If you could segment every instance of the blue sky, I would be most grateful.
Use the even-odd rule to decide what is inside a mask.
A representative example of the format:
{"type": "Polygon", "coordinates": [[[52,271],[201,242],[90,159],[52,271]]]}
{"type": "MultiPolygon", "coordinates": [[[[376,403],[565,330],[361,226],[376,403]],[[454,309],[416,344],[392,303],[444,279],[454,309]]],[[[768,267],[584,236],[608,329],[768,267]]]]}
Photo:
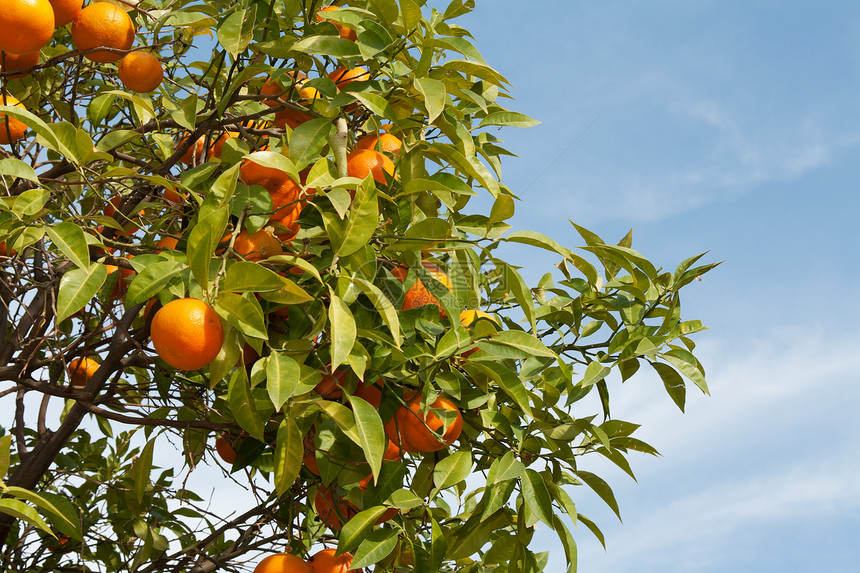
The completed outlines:
{"type": "MultiPolygon", "coordinates": [[[[590,491],[575,491],[579,510],[597,520],[607,537],[607,552],[581,527],[575,532],[579,547],[579,570],[587,573],[857,571],[860,524],[860,389],[860,312],[855,302],[860,244],[855,233],[860,175],[860,3],[832,2],[543,1],[484,0],[463,21],[486,60],[514,84],[512,108],[544,122],[533,129],[500,131],[507,147],[520,156],[504,163],[503,179],[522,199],[513,225],[544,232],[569,246],[581,244],[567,217],[614,241],[633,228],[635,249],[669,269],[686,256],[710,250],[709,259],[726,261],[684,294],[685,317],[701,319],[712,329],[698,337],[700,357],[708,371],[711,398],[689,391],[686,415],[677,411],[657,381],[644,374],[612,389],[615,416],[643,424],[640,435],[664,454],[662,458],[633,457],[639,484],[595,459],[583,464],[608,476],[621,506],[621,525],[590,491]]],[[[552,553],[550,572],[562,571],[563,553],[552,532],[545,531],[536,539],[552,553]]],[[[531,252],[520,261],[527,276],[538,277],[555,260],[531,252]]]]}

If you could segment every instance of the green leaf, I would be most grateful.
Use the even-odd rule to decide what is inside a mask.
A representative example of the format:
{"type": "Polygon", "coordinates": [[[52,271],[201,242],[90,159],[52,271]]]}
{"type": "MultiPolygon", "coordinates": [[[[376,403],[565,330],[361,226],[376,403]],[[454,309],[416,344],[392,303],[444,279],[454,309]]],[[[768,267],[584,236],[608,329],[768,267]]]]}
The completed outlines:
{"type": "Polygon", "coordinates": [[[399,318],[396,309],[389,299],[385,296],[381,290],[372,283],[364,279],[357,277],[353,277],[353,281],[365,295],[369,298],[375,309],[391,332],[392,336],[397,347],[400,348],[401,340],[401,332],[399,318]]]}
{"type": "Polygon", "coordinates": [[[247,9],[240,9],[235,12],[226,18],[218,28],[217,35],[219,42],[224,48],[229,53],[235,58],[239,53],[243,52],[253,39],[256,22],[256,4],[247,9]]]}
{"type": "Polygon", "coordinates": [[[534,470],[530,469],[526,469],[521,481],[523,499],[529,511],[538,519],[544,522],[551,528],[554,526],[553,519],[552,500],[546,484],[541,474],[534,470]]]}
{"type": "Polygon", "coordinates": [[[679,409],[684,412],[685,406],[686,390],[684,381],[680,374],[670,366],[659,362],[648,362],[659,375],[667,392],[679,409]]]}
{"type": "Polygon", "coordinates": [[[320,409],[333,420],[340,430],[356,444],[361,446],[361,441],[357,429],[354,416],[351,410],[340,403],[323,400],[316,402],[320,409]]]}
{"type": "Polygon", "coordinates": [[[292,45],[291,49],[297,52],[301,52],[312,55],[320,55],[329,56],[340,59],[359,57],[360,53],[359,49],[355,42],[337,37],[332,36],[314,35],[315,36],[306,37],[292,45]]]}
{"type": "Polygon", "coordinates": [[[379,216],[377,191],[372,178],[369,174],[366,179],[358,186],[354,200],[348,212],[348,218],[346,222],[340,244],[336,246],[336,254],[340,257],[345,257],[353,254],[368,244],[376,229],[379,216]]]}
{"type": "Polygon", "coordinates": [[[472,458],[470,451],[458,451],[438,462],[433,471],[433,482],[438,490],[442,490],[457,484],[466,479],[471,474],[472,458]]]}
{"type": "Polygon", "coordinates": [[[227,206],[216,206],[217,201],[213,193],[206,197],[200,212],[200,218],[188,236],[186,251],[189,265],[196,280],[204,291],[208,291],[209,270],[215,251],[215,247],[221,240],[225,233],[226,226],[229,219],[229,210],[227,206]]]}
{"type": "Polygon", "coordinates": [[[484,127],[492,125],[501,126],[508,126],[526,128],[542,123],[523,114],[509,111],[492,112],[482,119],[478,127],[484,127]]]}
{"type": "Polygon", "coordinates": [[[594,522],[585,516],[581,514],[577,514],[577,520],[583,523],[595,536],[604,548],[605,550],[606,548],[604,535],[594,522]]]}
{"type": "MultiPolygon", "coordinates": [[[[39,182],[38,176],[33,168],[22,160],[15,158],[0,159],[0,176],[9,176],[15,178],[19,178],[37,183],[39,182]]],[[[8,187],[11,187],[11,182],[7,182],[8,187]]]]}
{"type": "MultiPolygon", "coordinates": [[[[373,113],[379,116],[392,121],[396,119],[396,115],[394,111],[391,107],[387,99],[377,94],[371,93],[348,92],[358,100],[369,110],[373,113]]],[[[344,91],[349,91],[349,86],[347,86],[344,91]]]]}
{"type": "Polygon", "coordinates": [[[8,434],[0,437],[0,481],[5,477],[10,466],[11,454],[10,455],[11,445],[11,435],[8,434]]]}
{"type": "Polygon", "coordinates": [[[528,358],[533,356],[558,359],[557,355],[534,336],[522,331],[514,330],[506,330],[498,333],[491,338],[480,341],[479,346],[489,352],[501,356],[509,358],[528,358]]]}
{"type": "Polygon", "coordinates": [[[274,461],[274,485],[279,496],[283,496],[289,489],[295,481],[299,474],[301,469],[304,450],[303,443],[303,437],[294,416],[285,416],[278,427],[274,461]]]}
{"type": "Polygon", "coordinates": [[[355,552],[351,566],[351,571],[358,571],[379,562],[389,556],[395,548],[397,544],[397,539],[396,531],[392,529],[379,529],[370,532],[360,544],[355,552]]]}
{"type": "Polygon", "coordinates": [[[356,335],[356,325],[355,320],[348,306],[330,289],[329,317],[331,328],[331,370],[347,362],[347,358],[355,343],[356,335]]]}
{"type": "Polygon", "coordinates": [[[279,411],[286,401],[293,396],[298,388],[301,377],[301,369],[298,363],[291,357],[281,352],[273,351],[269,357],[266,369],[266,385],[268,394],[276,410],[279,411]]]}
{"type": "Polygon", "coordinates": [[[265,317],[260,306],[253,297],[247,298],[235,293],[222,292],[217,296],[215,309],[224,313],[227,320],[244,334],[251,337],[266,340],[268,336],[265,321],[265,317]]]}
{"type": "Polygon", "coordinates": [[[575,540],[561,518],[556,515],[553,515],[554,528],[558,535],[564,549],[569,572],[575,573],[577,566],[577,548],[575,540]]]}
{"type": "Polygon", "coordinates": [[[358,396],[348,396],[353,412],[361,447],[370,466],[375,483],[378,478],[388,440],[385,433],[382,421],[376,408],[358,396]]]}
{"type": "Polygon", "coordinates": [[[38,514],[35,509],[21,501],[16,499],[4,498],[0,498],[0,513],[3,513],[26,522],[41,529],[52,536],[56,538],[53,532],[46,522],[38,514]]]}
{"type": "Polygon", "coordinates": [[[264,442],[264,422],[257,409],[251,391],[245,368],[236,368],[228,386],[228,402],[234,418],[241,428],[248,432],[251,436],[264,442]]]}
{"type": "MultiPolygon", "coordinates": [[[[492,485],[498,483],[521,477],[526,469],[524,464],[516,458],[513,452],[508,451],[500,458],[494,461],[492,465],[496,468],[492,480],[488,478],[488,482],[492,481],[492,485]]],[[[491,473],[494,471],[491,469],[491,473]]]]}
{"type": "Polygon", "coordinates": [[[31,217],[40,212],[47,202],[50,197],[50,192],[44,189],[38,188],[25,191],[15,198],[12,211],[20,217],[31,217]]]}
{"type": "Polygon", "coordinates": [[[611,368],[603,365],[596,361],[592,361],[588,365],[582,380],[579,383],[580,387],[585,388],[594,384],[604,379],[611,372],[611,368]]]}
{"type": "Polygon", "coordinates": [[[321,150],[328,144],[330,134],[334,127],[330,118],[316,118],[301,124],[294,130],[290,138],[289,156],[298,168],[302,167],[319,158],[321,150]]]}
{"type": "MultiPolygon", "coordinates": [[[[383,506],[377,506],[363,510],[352,517],[343,527],[339,536],[339,540],[337,548],[337,553],[352,551],[366,537],[368,532],[372,529],[376,522],[388,509],[383,506]]],[[[355,568],[354,563],[351,570],[355,568]]]]}
{"type": "Polygon", "coordinates": [[[47,492],[42,492],[38,495],[43,501],[38,503],[39,507],[43,509],[48,520],[56,529],[74,539],[81,541],[83,540],[83,535],[81,522],[80,511],[71,501],[59,495],[47,492]]]}
{"type": "Polygon", "coordinates": [[[42,138],[42,143],[47,147],[57,152],[76,164],[76,158],[73,152],[64,145],[55,133],[54,129],[39,118],[39,117],[25,109],[13,106],[6,106],[2,105],[4,99],[0,98],[0,113],[12,117],[21,121],[25,124],[42,138]]]}
{"type": "Polygon", "coordinates": [[[529,400],[529,393],[523,382],[516,373],[510,370],[502,364],[494,362],[473,362],[470,367],[476,369],[491,377],[502,389],[527,415],[532,416],[531,406],[529,400]]]}
{"type": "Polygon", "coordinates": [[[440,81],[424,77],[426,78],[416,78],[413,83],[415,87],[424,98],[428,116],[428,122],[431,123],[441,114],[444,109],[446,98],[446,92],[444,83],[440,81]]]}
{"type": "Polygon", "coordinates": [[[589,486],[613,511],[621,521],[621,517],[618,505],[610,486],[600,477],[590,472],[580,470],[574,472],[576,476],[589,486]]]}
{"type": "Polygon", "coordinates": [[[152,468],[153,449],[155,444],[155,439],[151,439],[146,444],[138,457],[133,464],[130,472],[133,480],[136,497],[139,504],[142,503],[147,491],[150,481],[150,475],[152,468]]]}
{"type": "Polygon", "coordinates": [[[66,272],[61,279],[57,299],[57,323],[61,322],[85,306],[95,296],[106,280],[108,273],[107,268],[100,264],[92,264],[88,269],[79,268],[70,270],[66,272]]]}
{"type": "Polygon", "coordinates": [[[55,226],[46,228],[46,231],[52,242],[59,249],[79,268],[88,268],[90,265],[90,260],[87,242],[83,231],[80,226],[70,221],[66,221],[55,226]]]}
{"type": "Polygon", "coordinates": [[[700,364],[693,354],[686,350],[681,348],[673,348],[673,349],[659,355],[659,357],[665,360],[671,364],[700,388],[704,394],[709,395],[709,391],[703,373],[700,369],[700,364]]]}
{"type": "Polygon", "coordinates": [[[153,298],[169,284],[175,276],[187,268],[185,264],[173,261],[160,261],[146,266],[143,270],[136,274],[128,288],[126,299],[127,305],[134,305],[153,298]]]}
{"type": "Polygon", "coordinates": [[[274,291],[284,287],[285,283],[284,279],[273,271],[254,262],[240,261],[233,264],[228,268],[220,289],[229,292],[263,292],[274,291]]]}

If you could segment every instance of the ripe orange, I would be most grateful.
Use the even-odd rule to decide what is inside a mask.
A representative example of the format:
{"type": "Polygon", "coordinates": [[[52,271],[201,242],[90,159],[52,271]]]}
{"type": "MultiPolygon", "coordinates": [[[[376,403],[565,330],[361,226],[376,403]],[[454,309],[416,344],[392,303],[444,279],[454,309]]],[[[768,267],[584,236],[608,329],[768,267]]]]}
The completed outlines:
{"type": "Polygon", "coordinates": [[[265,188],[271,194],[274,210],[269,220],[281,219],[289,215],[290,210],[294,207],[301,193],[301,187],[286,173],[278,169],[268,167],[249,161],[245,161],[240,169],[241,178],[247,185],[259,185],[265,188]]]}
{"type": "MultiPolygon", "coordinates": [[[[357,35],[356,31],[338,22],[331,21],[337,29],[341,38],[353,41],[357,41],[357,35]]],[[[320,12],[331,11],[340,9],[336,6],[327,6],[319,9],[317,15],[317,20],[322,21],[327,20],[320,12]]]]}
{"type": "Polygon", "coordinates": [[[314,507],[321,520],[331,528],[338,530],[342,528],[343,524],[347,522],[359,512],[358,508],[353,504],[347,500],[335,494],[328,488],[324,486],[320,486],[314,498],[314,507]]]}
{"type": "MultiPolygon", "coordinates": [[[[166,236],[159,240],[154,246],[158,248],[163,249],[175,250],[178,243],[178,239],[170,236],[166,236]]],[[[157,253],[162,251],[156,251],[157,253]]]]}
{"type": "Polygon", "coordinates": [[[154,91],[161,83],[163,79],[163,69],[161,63],[155,56],[148,52],[137,51],[128,54],[119,61],[118,68],[119,77],[125,87],[133,91],[144,93],[154,91]]]}
{"type": "Polygon", "coordinates": [[[276,230],[275,235],[281,242],[289,242],[298,234],[300,227],[297,221],[302,209],[302,203],[300,202],[293,205],[290,211],[283,218],[271,220],[273,222],[279,224],[286,228],[288,232],[280,233],[276,230]]]}
{"type": "Polygon", "coordinates": [[[349,153],[347,157],[347,168],[349,176],[363,179],[370,173],[376,182],[383,185],[387,184],[385,173],[392,177],[394,176],[395,168],[394,164],[388,157],[381,153],[372,149],[356,149],[349,153]]]}
{"type": "MultiPolygon", "coordinates": [[[[275,107],[279,105],[285,100],[282,99],[289,90],[284,88],[284,86],[279,82],[272,80],[272,78],[267,78],[260,90],[261,95],[275,96],[273,98],[263,100],[263,103],[270,107],[275,107]]],[[[288,71],[286,75],[294,81],[297,87],[301,86],[306,77],[304,73],[297,71],[288,71]]]]}
{"type": "Polygon", "coordinates": [[[180,370],[197,370],[209,364],[218,354],[225,339],[220,318],[213,308],[202,300],[191,298],[172,300],[157,312],[152,321],[150,330],[153,346],[160,357],[171,366],[180,370]]]}
{"type": "Polygon", "coordinates": [[[314,388],[315,392],[325,399],[333,400],[341,397],[343,393],[341,388],[345,381],[348,371],[339,369],[331,373],[329,364],[324,368],[324,374],[322,379],[314,388]]]}
{"type": "Polygon", "coordinates": [[[330,548],[324,549],[316,553],[308,562],[313,573],[351,573],[356,570],[350,570],[353,559],[353,554],[346,552],[335,557],[336,548],[330,548]]]}
{"type": "Polygon", "coordinates": [[[282,254],[283,250],[281,243],[272,233],[271,228],[267,228],[260,230],[249,236],[247,230],[241,231],[234,241],[233,246],[235,251],[249,261],[259,261],[275,255],[282,254]]]}
{"type": "MultiPolygon", "coordinates": [[[[223,146],[227,139],[236,136],[237,132],[225,132],[215,139],[210,139],[208,154],[205,151],[205,136],[198,139],[195,142],[183,155],[179,160],[186,165],[201,164],[211,158],[220,158],[223,146]]],[[[180,145],[185,142],[187,138],[180,140],[180,145]]]]}
{"type": "Polygon", "coordinates": [[[73,21],[74,19],[82,9],[83,0],[49,0],[54,12],[55,27],[63,26],[73,21]]]}
{"type": "Polygon", "coordinates": [[[162,196],[166,202],[172,205],[182,203],[184,196],[176,191],[174,187],[165,187],[163,191],[162,196]]]}
{"type": "Polygon", "coordinates": [[[86,357],[84,358],[77,358],[68,362],[67,367],[67,373],[69,377],[71,386],[77,388],[81,388],[85,387],[89,380],[100,366],[93,358],[86,357]]]}
{"type": "Polygon", "coordinates": [[[4,0],[0,15],[0,51],[8,52],[19,55],[38,51],[49,42],[53,34],[55,25],[53,8],[48,0],[4,0]]]}
{"type": "Polygon", "coordinates": [[[283,129],[288,126],[293,129],[306,122],[314,118],[310,115],[303,112],[291,109],[286,109],[276,112],[273,122],[275,126],[283,129]]]}
{"type": "Polygon", "coordinates": [[[463,420],[458,408],[448,399],[440,397],[430,405],[430,411],[422,412],[420,406],[420,394],[409,399],[406,405],[401,407],[390,420],[384,424],[386,433],[390,440],[407,452],[429,452],[441,450],[454,442],[460,435],[463,425],[463,420]],[[456,418],[446,429],[440,439],[436,432],[444,427],[444,421],[432,410],[448,410],[456,413],[456,418]]]}
{"type": "Polygon", "coordinates": [[[399,155],[402,147],[402,141],[395,136],[389,133],[383,133],[378,136],[371,134],[360,138],[356,143],[356,149],[377,150],[394,155],[399,155]]]}
{"type": "MultiPolygon", "coordinates": [[[[22,138],[28,128],[24,123],[15,118],[7,116],[6,114],[0,113],[0,144],[7,144],[16,142],[22,138]]],[[[17,99],[8,94],[0,95],[0,105],[13,106],[25,109],[24,105],[20,103],[17,99]]]]}
{"type": "Polygon", "coordinates": [[[233,464],[237,457],[237,453],[233,447],[230,440],[223,436],[219,436],[215,442],[215,448],[220,457],[228,464],[233,464]]]}
{"type": "MultiPolygon", "coordinates": [[[[130,279],[135,273],[134,269],[123,268],[125,267],[120,268],[114,265],[104,265],[107,267],[109,275],[119,270],[119,276],[113,288],[111,296],[113,299],[117,299],[126,293],[129,285],[130,279]]],[[[133,258],[135,255],[129,255],[128,258],[133,258]]]]}
{"type": "MultiPolygon", "coordinates": [[[[406,310],[430,304],[435,304],[439,309],[441,316],[446,316],[441,304],[435,296],[429,292],[419,278],[405,294],[402,310],[406,310]]],[[[453,292],[453,286],[447,275],[437,266],[425,261],[420,262],[424,268],[428,270],[433,278],[444,285],[449,291],[453,292]]],[[[392,275],[404,282],[407,275],[407,269],[400,265],[391,271],[392,275]]]]}
{"type": "MultiPolygon", "coordinates": [[[[11,72],[22,70],[26,70],[35,66],[39,63],[40,53],[38,50],[27,54],[17,55],[10,53],[3,53],[0,62],[0,71],[11,72]]],[[[18,79],[30,74],[29,70],[24,73],[9,75],[7,79],[18,79]]]]}
{"type": "Polygon", "coordinates": [[[490,320],[498,325],[498,320],[492,315],[486,312],[478,310],[463,310],[460,315],[460,319],[461,325],[468,328],[476,321],[481,318],[484,318],[490,320]]]}
{"type": "Polygon", "coordinates": [[[329,79],[335,82],[338,89],[343,89],[345,86],[354,81],[365,81],[370,79],[370,72],[364,68],[357,66],[357,67],[349,69],[345,67],[339,67],[328,74],[329,79]]]}
{"type": "MultiPolygon", "coordinates": [[[[130,49],[134,41],[135,31],[132,20],[124,10],[116,5],[105,2],[95,2],[82,9],[72,23],[71,32],[74,45],[77,49],[82,51],[100,47],[126,51],[130,49]]],[[[98,63],[110,63],[122,59],[125,54],[103,50],[99,50],[85,54],[85,58],[98,63]]]]}
{"type": "Polygon", "coordinates": [[[376,408],[378,408],[381,402],[382,391],[380,387],[385,383],[381,379],[374,383],[370,383],[367,381],[360,383],[353,395],[360,397],[376,408]]]}
{"type": "Polygon", "coordinates": [[[254,573],[313,573],[312,567],[299,557],[295,555],[287,554],[274,554],[266,557],[254,568],[254,573]]]}

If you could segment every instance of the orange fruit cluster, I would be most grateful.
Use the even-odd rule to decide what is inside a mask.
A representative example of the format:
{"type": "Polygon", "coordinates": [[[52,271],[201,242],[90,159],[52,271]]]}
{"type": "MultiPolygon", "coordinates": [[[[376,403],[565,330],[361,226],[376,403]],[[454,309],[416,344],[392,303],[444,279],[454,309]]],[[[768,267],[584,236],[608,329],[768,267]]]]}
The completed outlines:
{"type": "Polygon", "coordinates": [[[348,551],[337,556],[334,548],[320,550],[307,561],[298,556],[285,553],[270,555],[264,558],[254,569],[254,573],[359,573],[351,568],[353,557],[348,551]]]}

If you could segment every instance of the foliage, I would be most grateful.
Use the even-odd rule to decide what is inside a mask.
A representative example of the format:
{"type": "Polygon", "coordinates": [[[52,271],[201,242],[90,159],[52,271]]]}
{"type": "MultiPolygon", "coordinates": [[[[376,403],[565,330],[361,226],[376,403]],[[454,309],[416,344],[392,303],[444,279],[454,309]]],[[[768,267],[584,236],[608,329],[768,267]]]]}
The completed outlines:
{"type": "Polygon", "coordinates": [[[570,249],[539,233],[510,228],[516,197],[500,180],[501,142],[494,134],[500,126],[528,127],[535,121],[504,107],[509,83],[485,62],[456,18],[472,10],[474,1],[455,0],[439,12],[422,0],[356,0],[318,20],[318,0],[144,1],[130,13],[138,30],[134,49],[151,48],[162,58],[166,80],[151,95],[124,91],[114,64],[93,64],[74,51],[67,27],[57,29],[38,69],[21,80],[2,76],[2,87],[27,108],[0,107],[30,127],[27,138],[1,151],[0,237],[9,252],[2,260],[1,399],[15,398],[15,420],[3,418],[0,465],[9,469],[0,503],[0,568],[5,570],[244,571],[263,554],[284,550],[304,556],[322,542],[355,554],[354,566],[383,571],[541,571],[548,557],[528,549],[539,523],[557,532],[573,570],[577,548],[568,526],[579,521],[603,540],[600,531],[573,503],[585,485],[621,515],[608,483],[580,467],[581,456],[598,453],[631,475],[629,452],[657,453],[634,435],[638,425],[610,417],[610,380],[628,380],[643,364],[655,369],[672,400],[683,410],[687,380],[708,392],[691,334],[704,329],[699,321],[682,320],[679,290],[711,268],[693,257],[667,273],[633,250],[630,235],[613,245],[575,224],[585,246],[570,249]],[[226,341],[215,361],[200,371],[177,372],[156,357],[148,342],[153,310],[184,295],[209,301],[224,321],[226,341]],[[436,452],[404,453],[401,461],[384,459],[387,441],[383,425],[415,390],[425,406],[444,394],[460,409],[465,427],[454,445],[436,452]],[[239,177],[243,160],[279,169],[303,184],[298,236],[283,241],[283,254],[246,261],[233,248],[237,235],[270,226],[283,237],[270,192],[239,177]],[[404,142],[393,179],[348,177],[344,145],[383,126],[404,142]],[[252,492],[234,515],[217,515],[185,483],[191,472],[208,472],[216,482],[226,473],[252,492]],[[497,254],[512,242],[552,253],[558,268],[530,287],[515,265],[497,254]],[[329,486],[360,510],[338,532],[319,521],[312,501],[320,486],[329,486]],[[67,386],[64,365],[80,356],[95,356],[102,365],[82,389],[67,386]],[[404,294],[420,279],[441,304],[400,311],[404,294]],[[199,137],[207,150],[227,132],[220,154],[187,166],[180,160],[199,137]],[[341,65],[367,68],[370,78],[339,88],[327,75],[341,65]],[[225,465],[215,453],[214,438],[223,435],[231,442],[238,459],[225,465]],[[358,396],[360,384],[383,381],[379,407],[358,396]],[[313,389],[335,370],[343,394],[321,396],[313,389]],[[290,110],[308,115],[296,128],[276,126],[276,114],[290,110]],[[284,97],[273,103],[259,93],[268,77],[284,86],[284,97]],[[464,308],[488,310],[494,318],[463,325],[458,317],[464,308]],[[306,74],[317,98],[299,98],[295,70],[306,74]],[[473,197],[485,194],[494,200],[489,214],[470,213],[473,197]],[[438,264],[454,286],[448,291],[420,261],[438,264]],[[334,22],[357,31],[357,41],[341,38],[334,22]],[[317,461],[320,477],[308,470],[306,453],[317,461]],[[244,366],[246,344],[260,357],[244,366]],[[379,525],[377,519],[393,507],[398,515],[379,525]],[[391,273],[404,264],[408,271],[403,282],[391,273]],[[168,236],[178,240],[174,249],[157,243],[168,236]],[[165,191],[179,193],[180,201],[165,200],[165,191]]]}

